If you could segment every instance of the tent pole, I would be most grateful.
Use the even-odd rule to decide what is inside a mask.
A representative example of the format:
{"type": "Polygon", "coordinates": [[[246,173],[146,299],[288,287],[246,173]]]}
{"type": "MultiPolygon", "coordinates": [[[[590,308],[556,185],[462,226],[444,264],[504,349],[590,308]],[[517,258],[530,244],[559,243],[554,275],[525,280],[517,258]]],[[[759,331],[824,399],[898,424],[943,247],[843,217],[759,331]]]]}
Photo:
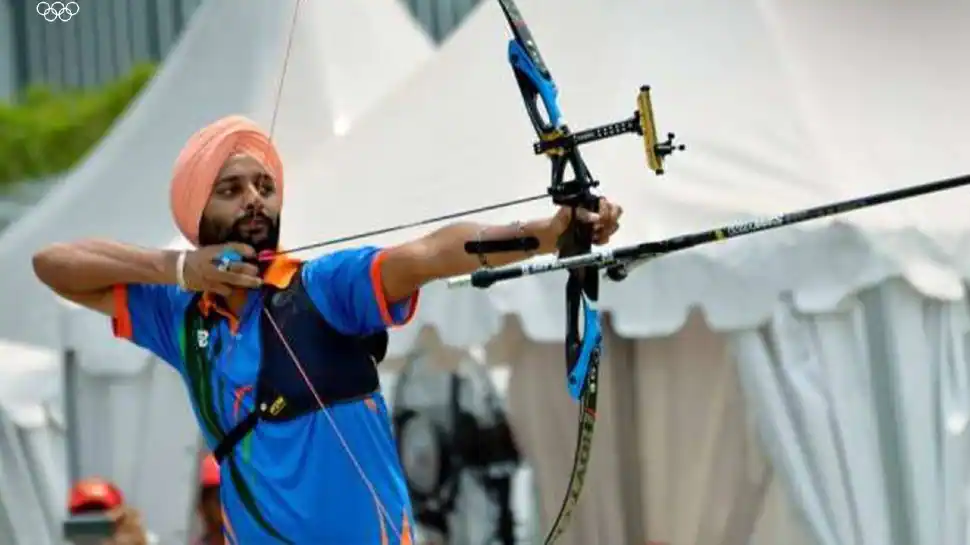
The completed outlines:
{"type": "Polygon", "coordinates": [[[64,399],[66,434],[66,453],[67,463],[68,489],[81,477],[79,449],[80,445],[77,395],[79,372],[77,353],[73,348],[67,348],[64,352],[64,399]]]}

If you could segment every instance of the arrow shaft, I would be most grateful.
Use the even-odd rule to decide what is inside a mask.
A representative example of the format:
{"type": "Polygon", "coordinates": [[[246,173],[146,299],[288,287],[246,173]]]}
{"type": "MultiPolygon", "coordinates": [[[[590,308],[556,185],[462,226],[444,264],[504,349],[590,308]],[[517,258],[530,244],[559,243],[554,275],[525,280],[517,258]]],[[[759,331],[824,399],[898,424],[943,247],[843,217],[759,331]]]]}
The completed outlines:
{"type": "Polygon", "coordinates": [[[701,245],[739,237],[889,203],[970,185],[970,174],[852,199],[836,202],[765,218],[747,221],[712,229],[669,238],[659,241],[648,242],[617,248],[596,251],[586,254],[542,262],[531,262],[477,271],[471,274],[446,280],[449,287],[471,286],[485,288],[497,282],[527,276],[582,267],[610,267],[644,261],[663,255],[701,245]]]}

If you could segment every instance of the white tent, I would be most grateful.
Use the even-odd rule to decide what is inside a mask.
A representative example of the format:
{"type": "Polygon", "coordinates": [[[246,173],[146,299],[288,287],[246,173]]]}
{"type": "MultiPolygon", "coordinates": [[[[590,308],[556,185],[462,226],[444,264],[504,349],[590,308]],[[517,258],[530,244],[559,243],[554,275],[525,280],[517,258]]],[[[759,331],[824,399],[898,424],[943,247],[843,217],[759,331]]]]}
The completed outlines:
{"type": "MultiPolygon", "coordinates": [[[[801,534],[824,544],[956,543],[968,520],[962,503],[967,437],[943,434],[940,422],[959,422],[969,399],[961,340],[966,331],[962,264],[952,243],[969,232],[970,191],[954,191],[664,258],[637,269],[625,283],[607,285],[602,298],[611,326],[601,438],[571,543],[632,542],[645,538],[674,543],[708,543],[755,534],[761,543],[797,542],[801,534]],[[756,442],[744,439],[754,422],[773,464],[765,465],[756,442]],[[785,490],[797,490],[790,500],[806,527],[791,526],[785,490]]],[[[618,243],[657,238],[964,173],[970,166],[961,133],[970,122],[970,72],[961,58],[970,45],[968,7],[957,0],[877,2],[757,2],[522,0],[520,6],[562,90],[562,106],[574,130],[630,114],[638,85],[651,84],[660,131],[675,131],[690,150],[671,158],[664,178],[650,176],[634,138],[591,145],[584,154],[606,192],[627,209],[618,243]]],[[[486,2],[445,45],[427,69],[362,119],[355,130],[293,173],[284,228],[284,245],[292,246],[542,192],[548,179],[547,162],[530,154],[532,134],[504,55],[507,27],[496,5],[486,2]]],[[[487,292],[450,292],[440,285],[427,287],[414,323],[395,335],[394,354],[404,354],[429,327],[447,344],[463,346],[495,338],[491,346],[516,363],[511,396],[518,396],[520,429],[529,434],[545,499],[545,525],[552,521],[571,461],[572,410],[561,393],[562,275],[547,275],[495,287],[487,292]]],[[[482,214],[483,221],[509,221],[551,212],[546,203],[482,214]]],[[[420,229],[381,237],[382,244],[420,233],[420,229]]]]}
{"type": "Polygon", "coordinates": [[[149,365],[148,354],[113,339],[104,318],[80,311],[63,320],[64,307],[33,277],[29,255],[47,243],[90,236],[105,236],[151,246],[167,244],[175,231],[167,210],[169,174],[179,148],[189,135],[203,125],[229,113],[243,113],[268,128],[279,103],[273,135],[286,163],[312,154],[431,56],[434,45],[397,0],[358,2],[326,2],[311,0],[211,0],[200,7],[152,82],[92,154],[35,208],[0,236],[0,267],[10,292],[0,315],[0,337],[56,348],[75,346],[85,369],[79,401],[84,422],[81,450],[82,470],[111,476],[123,487],[164,542],[184,542],[197,436],[179,378],[164,366],[149,365]]]}
{"type": "Polygon", "coordinates": [[[53,543],[57,538],[57,528],[67,493],[64,426],[63,422],[61,356],[58,351],[11,342],[0,341],[0,455],[0,473],[3,477],[3,485],[0,489],[0,535],[9,543],[53,543]]]}

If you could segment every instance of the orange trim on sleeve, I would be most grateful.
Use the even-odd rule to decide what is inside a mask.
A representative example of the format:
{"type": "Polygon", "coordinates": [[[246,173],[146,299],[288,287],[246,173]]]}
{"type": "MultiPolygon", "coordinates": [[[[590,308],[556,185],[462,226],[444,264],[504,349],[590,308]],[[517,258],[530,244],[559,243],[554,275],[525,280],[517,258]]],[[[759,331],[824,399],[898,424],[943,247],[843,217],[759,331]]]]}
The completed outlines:
{"type": "Polygon", "coordinates": [[[409,306],[407,314],[403,320],[399,322],[394,321],[389,309],[387,299],[384,293],[381,271],[381,265],[386,254],[382,250],[375,255],[370,267],[370,276],[376,301],[384,324],[388,326],[403,326],[410,322],[416,311],[420,292],[417,291],[409,297],[409,306]]]}
{"type": "Polygon", "coordinates": [[[112,329],[115,336],[120,338],[131,339],[133,335],[133,330],[130,312],[128,305],[128,295],[127,286],[123,284],[116,284],[113,288],[113,295],[114,309],[112,321],[112,329]]]}
{"type": "Polygon", "coordinates": [[[267,283],[281,289],[288,287],[294,275],[299,269],[302,261],[281,255],[274,258],[263,274],[263,280],[267,283]]]}

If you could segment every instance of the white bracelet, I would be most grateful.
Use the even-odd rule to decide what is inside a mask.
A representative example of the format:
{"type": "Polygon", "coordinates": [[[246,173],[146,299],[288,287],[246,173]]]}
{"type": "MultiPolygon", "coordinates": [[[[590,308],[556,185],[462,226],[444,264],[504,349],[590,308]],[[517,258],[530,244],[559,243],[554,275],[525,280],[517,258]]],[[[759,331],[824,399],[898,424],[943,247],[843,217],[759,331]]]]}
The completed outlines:
{"type": "Polygon", "coordinates": [[[177,257],[176,266],[176,275],[177,283],[180,287],[184,289],[188,289],[185,282],[184,273],[185,263],[187,255],[187,251],[181,251],[177,257]]]}

